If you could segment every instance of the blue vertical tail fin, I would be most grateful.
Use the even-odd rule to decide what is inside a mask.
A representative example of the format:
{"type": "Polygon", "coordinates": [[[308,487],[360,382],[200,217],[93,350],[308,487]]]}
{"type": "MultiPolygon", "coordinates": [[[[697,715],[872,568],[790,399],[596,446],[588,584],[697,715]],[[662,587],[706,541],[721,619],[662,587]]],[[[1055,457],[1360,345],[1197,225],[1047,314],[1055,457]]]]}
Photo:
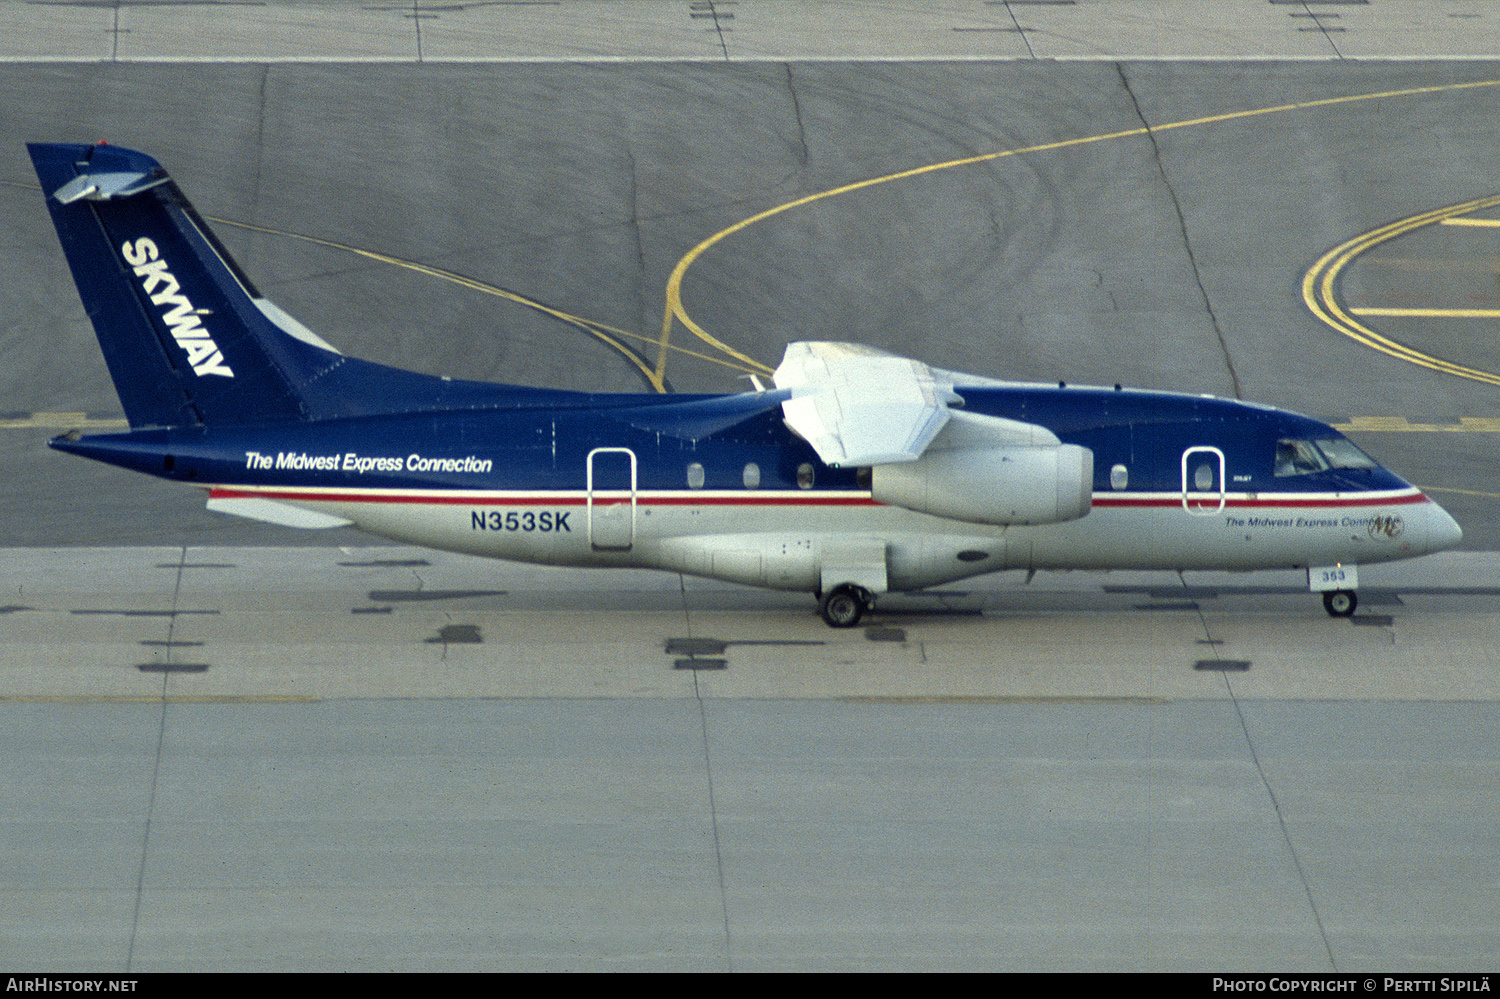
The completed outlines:
{"type": "Polygon", "coordinates": [[[347,360],[261,296],[160,165],[145,154],[107,145],[29,144],[29,150],[83,303],[93,324],[125,413],[133,428],[296,421],[330,415],[308,395],[307,385],[347,360]]]}

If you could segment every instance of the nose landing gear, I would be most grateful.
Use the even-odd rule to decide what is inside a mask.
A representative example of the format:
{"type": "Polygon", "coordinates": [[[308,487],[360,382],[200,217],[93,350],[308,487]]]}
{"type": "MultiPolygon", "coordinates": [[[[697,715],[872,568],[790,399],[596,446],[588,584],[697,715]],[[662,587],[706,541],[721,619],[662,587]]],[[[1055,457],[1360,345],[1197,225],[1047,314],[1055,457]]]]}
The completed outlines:
{"type": "Polygon", "coordinates": [[[1356,592],[1351,590],[1334,590],[1323,593],[1323,602],[1326,612],[1331,616],[1337,618],[1351,617],[1359,604],[1356,592]]]}
{"type": "Polygon", "coordinates": [[[1347,618],[1353,615],[1358,604],[1356,590],[1359,585],[1358,565],[1335,564],[1331,566],[1308,567],[1307,574],[1309,590],[1322,593],[1324,607],[1328,615],[1337,618],[1347,618]]]}

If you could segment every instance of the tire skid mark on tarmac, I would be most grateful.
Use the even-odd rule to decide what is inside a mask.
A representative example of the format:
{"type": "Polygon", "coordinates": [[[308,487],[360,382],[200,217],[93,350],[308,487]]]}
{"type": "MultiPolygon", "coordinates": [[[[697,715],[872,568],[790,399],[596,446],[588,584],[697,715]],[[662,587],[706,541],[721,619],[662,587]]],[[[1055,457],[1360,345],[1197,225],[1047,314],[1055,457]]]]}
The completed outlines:
{"type": "MultiPolygon", "coordinates": [[[[1360,102],[1448,93],[1500,86],[1500,78],[1354,94],[1232,112],[975,155],[916,167],[862,180],[800,197],[750,216],[707,237],[680,258],[669,277],[665,293],[664,319],[653,375],[664,378],[673,331],[678,323],[706,344],[739,363],[769,373],[774,370],[713,337],[692,319],[682,301],[681,284],[688,270],[701,255],[721,241],[757,223],[808,204],[871,187],[912,178],[939,171],[992,162],[1002,159],[1201,126],[1225,123],[1293,111],[1316,109],[1360,102]]],[[[1463,369],[1472,373],[1461,375],[1500,384],[1500,375],[1463,369]]],[[[1369,341],[1355,337],[1367,346],[1382,350],[1377,334],[1369,333],[1369,341]]],[[[1389,341],[1392,350],[1400,348],[1412,355],[1419,353],[1389,341]]],[[[1329,322],[1346,335],[1353,334],[1329,322]]]]}

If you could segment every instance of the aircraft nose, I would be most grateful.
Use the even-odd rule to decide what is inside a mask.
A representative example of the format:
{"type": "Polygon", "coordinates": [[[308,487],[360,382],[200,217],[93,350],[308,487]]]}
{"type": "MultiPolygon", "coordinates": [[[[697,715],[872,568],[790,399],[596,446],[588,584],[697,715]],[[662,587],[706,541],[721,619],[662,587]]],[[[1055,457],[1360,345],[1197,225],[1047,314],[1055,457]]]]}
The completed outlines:
{"type": "Polygon", "coordinates": [[[1428,519],[1427,542],[1426,548],[1430,551],[1437,551],[1455,547],[1463,541],[1463,530],[1449,513],[1433,501],[1428,519]]]}

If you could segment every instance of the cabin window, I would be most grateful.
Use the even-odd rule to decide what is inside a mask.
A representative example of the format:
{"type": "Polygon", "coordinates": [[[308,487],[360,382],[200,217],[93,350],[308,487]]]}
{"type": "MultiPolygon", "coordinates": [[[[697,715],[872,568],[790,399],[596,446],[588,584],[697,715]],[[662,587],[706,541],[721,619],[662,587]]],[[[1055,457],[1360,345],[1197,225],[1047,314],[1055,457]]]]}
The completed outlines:
{"type": "Polygon", "coordinates": [[[695,462],[688,465],[686,471],[687,486],[692,489],[699,489],[703,487],[705,483],[705,473],[704,466],[700,463],[695,462]]]}
{"type": "Polygon", "coordinates": [[[746,489],[754,489],[759,487],[761,480],[761,474],[758,464],[752,462],[745,465],[743,472],[743,483],[746,489]]]}
{"type": "Polygon", "coordinates": [[[1214,488],[1215,472],[1214,466],[1208,463],[1203,463],[1197,467],[1194,477],[1194,483],[1198,491],[1208,491],[1214,488]]]}
{"type": "Polygon", "coordinates": [[[798,466],[797,473],[797,484],[799,489],[811,489],[814,483],[814,468],[812,464],[808,463],[803,463],[798,466]]]}
{"type": "Polygon", "coordinates": [[[1111,468],[1110,475],[1110,485],[1113,490],[1123,490],[1127,488],[1129,483],[1129,475],[1127,466],[1123,464],[1116,464],[1111,468]]]}

